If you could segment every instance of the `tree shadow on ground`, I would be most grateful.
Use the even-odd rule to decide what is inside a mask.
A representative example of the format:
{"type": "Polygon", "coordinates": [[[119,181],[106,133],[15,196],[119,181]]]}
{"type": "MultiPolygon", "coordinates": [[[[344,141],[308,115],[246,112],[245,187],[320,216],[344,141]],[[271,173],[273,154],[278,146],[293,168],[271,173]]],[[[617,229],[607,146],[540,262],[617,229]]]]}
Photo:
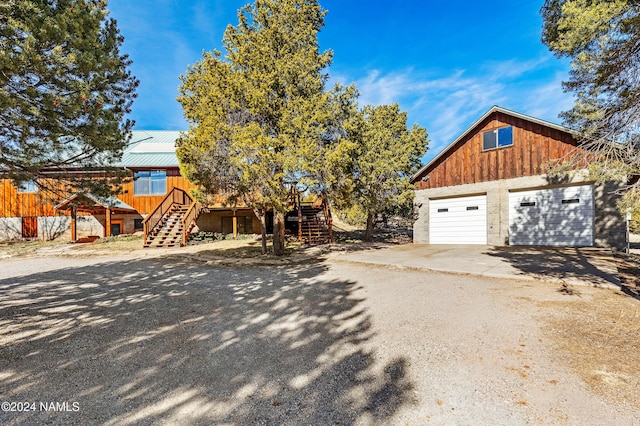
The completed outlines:
{"type": "Polygon", "coordinates": [[[627,294],[639,300],[640,300],[640,254],[630,253],[616,253],[615,257],[622,286],[622,290],[627,294]]]}
{"type": "Polygon", "coordinates": [[[353,251],[376,250],[388,247],[388,246],[408,244],[412,243],[412,235],[413,233],[411,229],[397,228],[382,228],[380,229],[375,229],[370,242],[365,242],[365,230],[357,230],[349,231],[338,229],[334,229],[333,238],[334,245],[339,247],[342,251],[353,251]]]}
{"type": "Polygon", "coordinates": [[[304,266],[231,268],[187,261],[181,256],[101,263],[75,268],[65,268],[0,280],[0,393],[3,401],[38,401],[79,402],[78,412],[0,412],[0,424],[181,424],[353,424],[358,421],[385,423],[402,405],[411,403],[412,383],[408,378],[408,360],[399,357],[386,365],[377,365],[375,355],[365,345],[373,334],[369,315],[354,292],[360,288],[358,282],[330,280],[321,276],[327,267],[319,262],[304,266]]]}
{"type": "Polygon", "coordinates": [[[490,249],[486,254],[504,259],[512,266],[526,275],[538,276],[544,279],[555,279],[559,281],[569,281],[576,279],[590,282],[592,286],[619,285],[619,281],[616,276],[615,265],[610,264],[611,255],[603,251],[601,255],[594,251],[587,257],[581,249],[564,247],[555,248],[551,247],[519,246],[497,246],[490,249]],[[606,270],[613,265],[614,270],[606,270]]]}

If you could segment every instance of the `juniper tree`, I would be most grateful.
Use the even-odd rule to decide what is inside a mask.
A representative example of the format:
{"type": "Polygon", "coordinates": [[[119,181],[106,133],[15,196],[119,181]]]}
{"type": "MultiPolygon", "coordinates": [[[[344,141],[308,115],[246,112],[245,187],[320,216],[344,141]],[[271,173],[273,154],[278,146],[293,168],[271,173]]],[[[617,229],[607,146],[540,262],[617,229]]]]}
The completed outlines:
{"type": "Polygon", "coordinates": [[[330,113],[329,103],[332,95],[324,90],[327,74],[323,71],[331,62],[331,51],[320,52],[317,36],[324,23],[325,10],[314,0],[257,0],[239,11],[237,25],[227,27],[223,40],[223,51],[208,52],[181,77],[179,100],[190,127],[179,139],[177,152],[183,174],[199,186],[200,199],[214,195],[224,187],[229,201],[243,200],[260,217],[263,236],[265,231],[264,213],[266,209],[274,209],[273,254],[284,254],[284,228],[292,184],[313,175],[312,171],[321,165],[316,162],[322,156],[330,113]]]}
{"type": "Polygon", "coordinates": [[[377,215],[390,211],[396,211],[412,204],[414,193],[410,178],[421,167],[420,159],[426,152],[428,141],[426,129],[414,124],[411,128],[407,128],[407,114],[399,109],[398,104],[376,106],[366,105],[360,113],[359,125],[354,127],[350,138],[340,148],[349,153],[342,157],[351,159],[343,163],[343,172],[336,184],[334,190],[339,207],[348,211],[352,216],[361,217],[366,224],[365,240],[370,241],[373,233],[374,220],[377,215]]]}

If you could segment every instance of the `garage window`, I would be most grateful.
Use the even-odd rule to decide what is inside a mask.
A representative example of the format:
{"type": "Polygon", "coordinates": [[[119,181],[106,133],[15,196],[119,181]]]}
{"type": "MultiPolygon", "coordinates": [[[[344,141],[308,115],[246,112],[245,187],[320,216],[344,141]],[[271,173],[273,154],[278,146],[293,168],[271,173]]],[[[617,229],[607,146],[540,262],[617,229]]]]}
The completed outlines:
{"type": "Polygon", "coordinates": [[[575,199],[564,199],[562,200],[562,204],[574,204],[579,203],[580,200],[577,198],[573,198],[575,199]]]}
{"type": "Polygon", "coordinates": [[[536,205],[535,201],[524,201],[526,202],[521,202],[520,205],[522,207],[532,207],[536,205]]]}
{"type": "Polygon", "coordinates": [[[483,144],[483,150],[489,150],[497,148],[505,147],[513,145],[513,126],[509,126],[482,132],[483,144]]]}
{"type": "Polygon", "coordinates": [[[436,210],[440,213],[447,212],[448,212],[448,208],[440,208],[436,210]]]}

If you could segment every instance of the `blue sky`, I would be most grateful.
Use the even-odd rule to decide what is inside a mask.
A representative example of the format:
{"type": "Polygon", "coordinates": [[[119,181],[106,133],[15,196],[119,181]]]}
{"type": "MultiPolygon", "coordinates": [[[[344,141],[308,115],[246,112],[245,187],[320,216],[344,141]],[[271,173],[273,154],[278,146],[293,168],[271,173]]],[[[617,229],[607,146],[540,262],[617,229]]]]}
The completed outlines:
{"type": "MultiPolygon", "coordinates": [[[[568,79],[569,62],[554,57],[540,41],[542,22],[538,11],[543,2],[496,0],[492,2],[469,0],[450,2],[397,0],[392,2],[376,0],[363,1],[321,0],[321,5],[328,10],[324,27],[319,36],[321,48],[334,50],[333,62],[328,71],[332,81],[344,84],[356,83],[361,94],[360,105],[396,103],[409,114],[409,126],[414,122],[427,128],[431,142],[425,162],[431,159],[493,105],[497,105],[560,124],[559,113],[572,107],[572,97],[562,92],[561,81],[568,79]]],[[[109,8],[125,39],[123,49],[133,61],[132,71],[141,81],[131,116],[136,122],[135,129],[185,129],[187,125],[176,100],[179,77],[192,64],[200,59],[203,51],[221,49],[223,33],[228,24],[237,24],[237,10],[249,0],[197,0],[189,1],[153,0],[109,0],[109,8]]]]}

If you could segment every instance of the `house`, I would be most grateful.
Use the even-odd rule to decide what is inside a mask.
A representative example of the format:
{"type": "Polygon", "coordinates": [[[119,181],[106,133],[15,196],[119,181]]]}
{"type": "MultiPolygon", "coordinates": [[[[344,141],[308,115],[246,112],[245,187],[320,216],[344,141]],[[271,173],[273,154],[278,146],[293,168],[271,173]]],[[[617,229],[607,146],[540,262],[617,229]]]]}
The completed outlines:
{"type": "MultiPolygon", "coordinates": [[[[185,200],[190,199],[188,191],[194,186],[180,174],[178,161],[175,152],[175,144],[180,131],[133,131],[131,139],[117,166],[127,170],[130,178],[122,187],[117,197],[110,199],[100,199],[90,194],[70,194],[64,199],[56,200],[45,194],[40,193],[33,182],[18,188],[8,179],[0,179],[0,199],[2,206],[0,213],[0,239],[32,238],[49,239],[59,237],[75,239],[91,235],[104,236],[133,233],[144,230],[144,219],[153,213],[169,194],[178,193],[185,195],[185,200]]],[[[199,215],[196,222],[200,230],[223,233],[260,233],[260,224],[252,211],[244,206],[233,209],[220,204],[211,206],[199,215]]]]}
{"type": "Polygon", "coordinates": [[[130,176],[115,198],[103,199],[88,193],[71,193],[60,199],[52,199],[51,195],[41,193],[35,183],[30,182],[18,188],[10,179],[0,179],[0,239],[38,238],[42,239],[67,238],[75,241],[83,237],[96,236],[106,236],[144,232],[146,246],[163,245],[167,246],[184,245],[190,232],[194,230],[227,234],[257,234],[261,232],[259,221],[251,209],[242,204],[229,206],[217,201],[210,205],[202,206],[194,201],[188,192],[194,185],[181,176],[175,148],[180,131],[149,131],[134,131],[120,161],[116,166],[124,168],[130,176]]]}
{"type": "Polygon", "coordinates": [[[553,178],[545,173],[549,161],[561,159],[580,147],[568,128],[499,107],[495,105],[411,178],[416,185],[414,205],[418,217],[414,225],[414,242],[434,244],[540,245],[547,246],[604,246],[624,250],[626,246],[626,222],[616,207],[618,196],[614,191],[620,187],[617,183],[597,184],[585,178],[585,173],[577,171],[564,178],[553,178]]]}

